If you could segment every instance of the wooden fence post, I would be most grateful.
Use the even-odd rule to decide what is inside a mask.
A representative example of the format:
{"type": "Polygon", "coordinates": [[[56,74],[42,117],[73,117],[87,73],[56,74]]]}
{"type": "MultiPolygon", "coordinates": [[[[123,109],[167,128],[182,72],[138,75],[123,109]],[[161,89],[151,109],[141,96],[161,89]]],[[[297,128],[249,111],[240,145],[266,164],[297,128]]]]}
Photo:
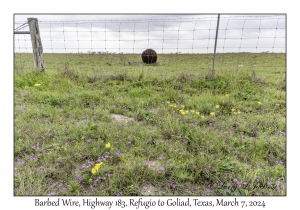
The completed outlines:
{"type": "Polygon", "coordinates": [[[38,23],[38,19],[36,18],[28,18],[28,23],[30,31],[32,45],[34,60],[34,66],[36,70],[39,70],[44,71],[45,69],[45,67],[43,55],[43,49],[40,35],[38,23]]]}

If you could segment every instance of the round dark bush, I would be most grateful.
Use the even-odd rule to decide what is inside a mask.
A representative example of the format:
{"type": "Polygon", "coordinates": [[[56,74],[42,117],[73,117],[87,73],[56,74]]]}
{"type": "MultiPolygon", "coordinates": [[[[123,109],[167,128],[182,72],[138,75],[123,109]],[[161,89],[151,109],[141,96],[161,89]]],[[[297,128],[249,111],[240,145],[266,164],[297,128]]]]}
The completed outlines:
{"type": "Polygon", "coordinates": [[[142,59],[144,63],[149,64],[151,64],[156,63],[157,59],[157,55],[155,51],[152,49],[145,49],[147,50],[143,51],[142,55],[142,59]]]}

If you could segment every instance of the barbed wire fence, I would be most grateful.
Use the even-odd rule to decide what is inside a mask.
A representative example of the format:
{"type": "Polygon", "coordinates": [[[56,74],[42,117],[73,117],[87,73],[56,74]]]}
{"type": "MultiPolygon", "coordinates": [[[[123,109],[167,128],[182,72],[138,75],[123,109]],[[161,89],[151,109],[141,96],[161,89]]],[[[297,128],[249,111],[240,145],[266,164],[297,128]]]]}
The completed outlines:
{"type": "MultiPolygon", "coordinates": [[[[38,20],[46,68],[54,69],[61,68],[67,62],[81,64],[86,68],[96,65],[87,56],[96,56],[105,61],[100,65],[108,66],[121,64],[126,65],[142,65],[141,53],[148,48],[154,49],[158,55],[158,65],[167,65],[178,62],[178,68],[189,71],[196,71],[200,69],[215,70],[221,70],[225,68],[238,69],[245,67],[250,68],[285,68],[285,57],[279,57],[278,54],[285,54],[286,26],[286,15],[219,15],[200,15],[184,18],[128,19],[116,20],[72,20],[66,21],[38,20]],[[262,55],[274,56],[278,59],[263,59],[262,55]],[[65,58],[57,60],[57,55],[65,58]],[[79,59],[78,55],[85,59],[79,59]]],[[[28,22],[15,22],[14,43],[15,47],[15,70],[32,68],[32,41],[29,35],[29,27],[28,22]]]]}

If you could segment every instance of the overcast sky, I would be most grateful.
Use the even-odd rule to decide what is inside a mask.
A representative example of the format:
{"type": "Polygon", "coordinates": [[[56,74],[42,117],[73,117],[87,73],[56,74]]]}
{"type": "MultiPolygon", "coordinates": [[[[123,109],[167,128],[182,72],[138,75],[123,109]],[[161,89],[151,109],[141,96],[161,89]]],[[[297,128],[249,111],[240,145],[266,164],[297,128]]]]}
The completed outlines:
{"type": "MultiPolygon", "coordinates": [[[[39,21],[40,34],[43,46],[44,52],[55,53],[76,53],[81,52],[85,53],[89,51],[99,52],[132,53],[139,53],[148,48],[152,48],[158,53],[174,53],[178,52],[185,53],[213,53],[215,41],[217,22],[217,15],[182,15],[80,15],[35,15],[28,14],[24,15],[15,15],[14,29],[16,29],[26,22],[28,17],[36,17],[39,21]]],[[[241,15],[221,15],[220,18],[218,35],[217,52],[285,52],[286,30],[286,15],[259,14],[251,15],[247,14],[241,15]]],[[[30,35],[15,35],[15,52],[32,52],[31,46],[30,35]]],[[[29,31],[28,25],[18,31],[29,31]]]]}

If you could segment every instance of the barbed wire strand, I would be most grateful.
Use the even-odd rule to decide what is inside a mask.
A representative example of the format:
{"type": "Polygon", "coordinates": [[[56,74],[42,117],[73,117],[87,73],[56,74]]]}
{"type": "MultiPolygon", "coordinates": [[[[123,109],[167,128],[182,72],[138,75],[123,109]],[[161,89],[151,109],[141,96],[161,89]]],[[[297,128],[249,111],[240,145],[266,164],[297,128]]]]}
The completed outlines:
{"type": "MultiPolygon", "coordinates": [[[[194,21],[198,20],[205,21],[205,19],[217,19],[217,16],[210,16],[212,17],[194,18],[183,18],[163,19],[139,19],[119,20],[68,20],[56,21],[50,20],[52,21],[46,21],[40,20],[39,23],[47,23],[51,22],[60,23],[69,23],[71,24],[75,22],[81,22],[85,23],[90,22],[138,22],[142,21],[146,22],[151,21],[170,21],[187,20],[194,21]]],[[[250,18],[265,18],[265,20],[276,19],[277,19],[277,16],[282,16],[281,20],[285,18],[285,14],[275,15],[267,15],[269,16],[263,15],[257,15],[239,16],[240,15],[232,16],[228,16],[225,14],[222,19],[224,20],[228,19],[233,20],[242,20],[247,17],[250,18]]],[[[21,21],[19,21],[15,23],[24,23],[21,21]]],[[[209,21],[211,20],[206,20],[209,21]]]]}
{"type": "MultiPolygon", "coordinates": [[[[158,40],[173,41],[178,41],[178,38],[168,39],[164,38],[154,38],[150,40],[160,41],[158,40]]],[[[226,39],[229,40],[240,40],[240,38],[232,38],[218,37],[218,40],[226,39]]],[[[119,39],[113,40],[94,39],[93,39],[93,41],[112,41],[119,41],[119,39]]],[[[256,37],[245,37],[242,39],[246,39],[251,40],[251,39],[255,40],[258,38],[256,37]]],[[[183,39],[179,39],[179,41],[191,41],[194,39],[189,39],[181,38],[183,39]]],[[[123,40],[121,39],[122,42],[133,42],[133,40],[129,39],[130,40],[123,39],[123,40]]],[[[274,39],[274,36],[270,37],[261,37],[261,39],[274,39]]],[[[70,42],[77,41],[77,39],[68,39],[70,40],[65,40],[66,42],[70,42]]],[[[205,40],[209,39],[209,37],[205,37],[203,38],[199,38],[196,40],[205,40]]],[[[148,39],[135,39],[135,41],[148,41],[148,39]]],[[[44,42],[51,41],[53,41],[50,39],[43,39],[44,42]]],[[[64,41],[63,39],[56,39],[56,41],[64,41]]],[[[278,37],[276,36],[277,40],[278,38],[285,39],[285,37],[278,37]]],[[[251,47],[254,48],[256,47],[251,47]]],[[[227,46],[226,48],[228,48],[227,46]]],[[[176,49],[175,47],[174,49],[176,49]]]]}
{"type": "Polygon", "coordinates": [[[26,22],[24,23],[16,28],[15,30],[14,28],[14,31],[18,31],[28,26],[28,22],[26,22]]]}

